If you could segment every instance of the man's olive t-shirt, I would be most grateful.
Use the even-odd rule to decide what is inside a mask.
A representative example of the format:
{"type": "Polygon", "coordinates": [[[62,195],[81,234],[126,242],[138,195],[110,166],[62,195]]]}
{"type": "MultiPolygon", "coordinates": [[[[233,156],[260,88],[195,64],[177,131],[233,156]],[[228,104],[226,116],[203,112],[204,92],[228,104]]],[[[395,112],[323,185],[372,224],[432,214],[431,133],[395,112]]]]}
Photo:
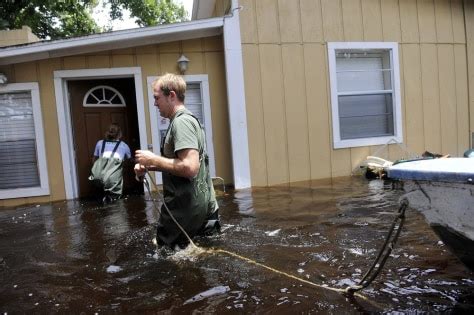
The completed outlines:
{"type": "MultiPolygon", "coordinates": [[[[200,166],[198,174],[192,179],[176,176],[169,173],[163,172],[163,186],[165,202],[175,218],[191,237],[198,233],[202,227],[207,217],[217,209],[217,204],[213,187],[209,172],[209,166],[208,159],[205,149],[205,139],[203,130],[195,117],[186,109],[177,112],[170,122],[167,132],[162,145],[162,155],[168,158],[177,158],[177,152],[184,149],[194,149],[199,152],[200,166]]],[[[184,236],[163,207],[158,225],[158,237],[165,243],[169,245],[186,240],[184,236]]]]}

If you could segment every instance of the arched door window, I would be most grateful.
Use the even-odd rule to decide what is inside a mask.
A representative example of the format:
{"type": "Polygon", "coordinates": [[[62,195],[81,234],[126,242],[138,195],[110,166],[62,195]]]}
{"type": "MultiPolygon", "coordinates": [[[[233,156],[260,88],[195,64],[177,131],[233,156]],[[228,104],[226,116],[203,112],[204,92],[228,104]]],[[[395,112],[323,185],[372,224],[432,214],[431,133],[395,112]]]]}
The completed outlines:
{"type": "Polygon", "coordinates": [[[83,107],[125,107],[126,105],[123,97],[119,91],[112,87],[103,85],[98,86],[94,87],[87,92],[83,100],[83,107]]]}

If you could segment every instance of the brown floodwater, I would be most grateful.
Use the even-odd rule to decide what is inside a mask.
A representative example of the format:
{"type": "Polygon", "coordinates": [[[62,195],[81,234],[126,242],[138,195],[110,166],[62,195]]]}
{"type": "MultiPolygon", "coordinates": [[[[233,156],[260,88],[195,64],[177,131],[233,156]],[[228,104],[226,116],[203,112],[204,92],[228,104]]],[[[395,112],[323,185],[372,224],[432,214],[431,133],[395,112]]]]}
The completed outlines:
{"type": "MultiPolygon", "coordinates": [[[[406,222],[398,242],[383,270],[373,284],[360,293],[364,296],[350,298],[340,293],[308,284],[223,253],[195,255],[187,250],[175,253],[156,249],[152,242],[158,215],[150,196],[129,196],[112,204],[101,206],[92,201],[69,201],[0,209],[0,313],[7,313],[152,313],[334,313],[444,312],[451,313],[474,311],[474,276],[443,245],[418,213],[408,208],[406,222]]],[[[246,257],[265,265],[320,285],[343,289],[361,278],[377,254],[398,208],[398,199],[402,192],[389,182],[353,177],[335,180],[304,183],[290,187],[276,187],[220,192],[218,198],[223,229],[220,235],[195,241],[200,247],[223,249],[246,257]]]]}

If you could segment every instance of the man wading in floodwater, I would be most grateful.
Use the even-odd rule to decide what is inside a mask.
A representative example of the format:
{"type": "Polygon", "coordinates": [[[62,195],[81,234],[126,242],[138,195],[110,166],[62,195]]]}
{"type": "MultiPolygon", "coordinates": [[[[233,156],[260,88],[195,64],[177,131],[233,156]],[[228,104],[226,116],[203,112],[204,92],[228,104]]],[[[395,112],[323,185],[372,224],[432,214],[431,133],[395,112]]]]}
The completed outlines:
{"type": "MultiPolygon", "coordinates": [[[[184,105],[186,83],[182,77],[172,74],[165,74],[152,83],[155,105],[159,110],[161,116],[170,119],[169,126],[161,143],[161,157],[147,150],[137,150],[135,154],[136,163],[134,170],[138,177],[143,176],[147,170],[162,171],[164,199],[169,210],[190,237],[198,235],[209,235],[220,230],[220,226],[218,214],[218,206],[209,172],[209,163],[206,149],[204,132],[198,120],[184,105]]],[[[157,234],[158,245],[167,245],[173,249],[176,245],[183,247],[190,243],[185,236],[171,218],[163,205],[158,223],[157,234]]]]}

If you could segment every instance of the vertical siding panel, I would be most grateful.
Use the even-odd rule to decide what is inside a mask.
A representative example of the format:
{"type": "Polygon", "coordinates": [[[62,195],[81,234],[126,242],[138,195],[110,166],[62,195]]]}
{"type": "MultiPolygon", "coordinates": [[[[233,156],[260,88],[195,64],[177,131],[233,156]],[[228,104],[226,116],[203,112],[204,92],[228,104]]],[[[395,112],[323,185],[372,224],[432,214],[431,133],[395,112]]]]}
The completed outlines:
{"type": "Polygon", "coordinates": [[[252,186],[265,186],[268,184],[267,179],[266,149],[265,136],[264,111],[262,101],[262,86],[260,74],[260,67],[258,46],[254,45],[242,45],[243,59],[246,103],[247,111],[248,136],[249,144],[251,176],[252,186]]]}
{"type": "Polygon", "coordinates": [[[224,56],[222,52],[206,52],[205,55],[206,72],[209,77],[209,87],[211,106],[213,136],[214,150],[215,154],[216,172],[218,176],[224,178],[225,182],[229,183],[233,181],[232,156],[231,153],[232,151],[230,137],[230,128],[226,88],[225,65],[224,56]]]}
{"type": "Polygon", "coordinates": [[[350,149],[333,149],[331,152],[331,159],[332,161],[331,176],[334,177],[348,176],[352,173],[351,158],[351,153],[350,149]]]}
{"type": "Polygon", "coordinates": [[[331,177],[331,154],[330,156],[331,147],[330,138],[331,140],[330,130],[329,99],[327,91],[328,82],[327,81],[328,74],[326,58],[326,46],[318,44],[308,44],[304,45],[305,67],[307,108],[308,114],[308,123],[311,178],[316,179],[327,178],[331,177]]]}
{"type": "Polygon", "coordinates": [[[281,39],[282,42],[291,43],[298,42],[298,43],[302,41],[301,28],[300,8],[299,7],[298,2],[294,1],[280,0],[278,2],[281,39]]]}
{"type": "Polygon", "coordinates": [[[342,21],[342,10],[340,5],[340,1],[330,0],[321,0],[322,9],[323,31],[325,41],[340,41],[344,40],[344,37],[342,21]]]}
{"type": "MultiPolygon", "coordinates": [[[[179,52],[181,48],[181,42],[177,41],[173,42],[161,43],[157,48],[159,53],[163,54],[164,53],[172,53],[179,52]]],[[[213,38],[215,37],[205,38],[206,41],[211,42],[215,39],[213,38]]],[[[206,45],[208,43],[205,43],[205,47],[206,45]]]]}
{"type": "Polygon", "coordinates": [[[436,33],[435,12],[433,0],[418,0],[418,14],[420,34],[420,41],[423,43],[433,43],[437,42],[436,33]]]}
{"type": "Polygon", "coordinates": [[[54,71],[61,69],[61,63],[59,59],[50,59],[39,62],[39,69],[40,93],[45,142],[46,156],[49,179],[50,191],[51,193],[50,200],[66,200],[64,179],[62,171],[62,167],[57,167],[62,165],[61,150],[59,138],[59,129],[57,117],[55,93],[54,90],[54,71]]]}
{"type": "Polygon", "coordinates": [[[194,74],[199,74],[206,73],[205,70],[205,63],[203,59],[204,58],[204,54],[200,52],[196,52],[192,53],[183,51],[185,52],[183,52],[189,60],[188,69],[185,73],[189,75],[194,74]]]}
{"type": "Polygon", "coordinates": [[[266,151],[268,182],[269,185],[287,183],[289,179],[288,172],[288,157],[286,140],[287,138],[285,115],[285,108],[283,90],[283,80],[281,71],[282,67],[281,50],[279,45],[260,45],[260,55],[262,82],[262,93],[264,116],[266,151]]]}
{"type": "Polygon", "coordinates": [[[401,42],[401,37],[400,12],[398,0],[382,0],[381,3],[381,9],[383,32],[383,40],[388,41],[401,42]]]}
{"type": "Polygon", "coordinates": [[[256,43],[258,38],[257,31],[255,11],[255,0],[242,0],[238,2],[240,2],[242,9],[239,14],[240,21],[241,37],[241,41],[244,45],[244,43],[256,43]]]}
{"type": "Polygon", "coordinates": [[[427,151],[438,153],[441,153],[441,134],[440,125],[441,119],[440,115],[439,92],[438,67],[437,47],[433,44],[421,44],[421,50],[422,88],[423,96],[425,147],[427,151]]]}
{"type": "Polygon", "coordinates": [[[289,176],[290,182],[309,180],[311,171],[310,166],[308,135],[307,113],[304,68],[304,58],[302,45],[297,44],[282,45],[283,77],[284,83],[286,115],[288,146],[289,170],[289,176]]]}
{"type": "Polygon", "coordinates": [[[278,18],[277,14],[278,14],[277,2],[273,0],[256,0],[257,23],[258,41],[261,43],[276,43],[280,42],[279,25],[278,18]]]}
{"type": "Polygon", "coordinates": [[[110,56],[108,55],[90,55],[86,57],[86,63],[87,67],[91,69],[98,68],[109,68],[111,67],[111,63],[110,56]]]}
{"type": "Polygon", "coordinates": [[[362,9],[364,29],[364,39],[367,41],[381,41],[383,38],[382,26],[381,17],[381,13],[380,0],[363,0],[362,3],[362,9]]]}
{"type": "Polygon", "coordinates": [[[321,11],[321,5],[320,0],[300,0],[301,19],[302,27],[302,34],[303,42],[323,42],[323,29],[321,11]]]}
{"type": "Polygon", "coordinates": [[[63,63],[64,67],[65,70],[78,69],[82,69],[86,68],[86,61],[84,56],[73,56],[71,57],[66,57],[62,58],[63,63]]]}
{"type": "Polygon", "coordinates": [[[365,147],[355,147],[350,149],[351,169],[351,173],[358,174],[357,171],[361,169],[358,167],[361,163],[362,162],[366,160],[367,156],[369,156],[371,147],[367,146],[365,147]]]}
{"type": "Polygon", "coordinates": [[[16,83],[25,82],[39,81],[38,79],[38,75],[36,70],[37,68],[36,62],[26,62],[28,63],[24,63],[14,64],[15,80],[16,83]]]}
{"type": "Polygon", "coordinates": [[[466,51],[464,45],[454,45],[455,71],[456,81],[455,79],[456,89],[457,122],[458,130],[458,156],[462,156],[463,152],[469,148],[469,120],[468,97],[467,76],[466,51]]]}
{"type": "Polygon", "coordinates": [[[162,73],[170,72],[171,73],[176,73],[178,72],[176,60],[180,57],[180,53],[163,53],[159,55],[160,68],[162,73]]]}
{"type": "Polygon", "coordinates": [[[402,43],[415,43],[419,42],[419,35],[417,13],[417,5],[416,1],[412,0],[399,0],[400,6],[400,13],[402,36],[402,43]]]}
{"type": "Polygon", "coordinates": [[[112,67],[130,67],[135,66],[134,54],[113,54],[111,57],[111,61],[112,67]]]}
{"type": "Polygon", "coordinates": [[[441,115],[441,127],[442,153],[446,154],[457,155],[457,120],[455,83],[454,62],[454,54],[452,45],[443,44],[438,46],[439,79],[440,83],[439,87],[441,115]]]}
{"type": "Polygon", "coordinates": [[[343,22],[345,41],[362,41],[364,37],[363,24],[361,6],[360,0],[347,0],[342,2],[342,8],[343,22]]]}
{"type": "Polygon", "coordinates": [[[420,52],[419,45],[407,44],[402,46],[404,62],[403,66],[404,76],[405,103],[406,115],[406,126],[407,142],[408,149],[418,154],[422,153],[424,149],[424,143],[423,108],[421,90],[422,92],[421,79],[420,52]]]}
{"type": "Polygon", "coordinates": [[[435,8],[436,28],[437,34],[437,38],[439,43],[453,43],[453,29],[452,24],[451,13],[450,0],[434,0],[435,8]]]}
{"type": "Polygon", "coordinates": [[[464,0],[451,0],[451,4],[453,29],[454,43],[466,43],[466,35],[465,30],[464,15],[462,1],[464,0]]]}

